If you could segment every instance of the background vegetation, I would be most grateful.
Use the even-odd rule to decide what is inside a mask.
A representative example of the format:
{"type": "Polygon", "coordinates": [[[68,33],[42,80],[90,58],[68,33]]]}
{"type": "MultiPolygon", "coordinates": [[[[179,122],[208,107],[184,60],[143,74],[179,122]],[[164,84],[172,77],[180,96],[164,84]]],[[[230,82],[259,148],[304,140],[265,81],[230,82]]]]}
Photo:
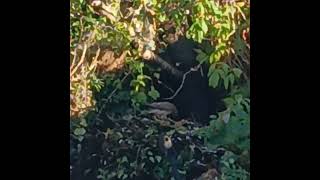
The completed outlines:
{"type": "MultiPolygon", "coordinates": [[[[157,147],[157,137],[165,128],[171,136],[183,138],[189,137],[190,141],[181,143],[181,149],[178,160],[181,165],[179,173],[189,176],[195,160],[208,159],[215,159],[219,165],[218,179],[250,179],[250,68],[250,4],[249,0],[115,0],[71,0],[70,5],[70,141],[70,171],[72,177],[88,179],[132,179],[150,175],[158,179],[170,179],[170,166],[157,147]],[[223,87],[230,90],[224,100],[226,109],[216,115],[212,115],[208,126],[181,124],[166,124],[141,117],[138,113],[143,110],[144,104],[156,101],[161,96],[153,84],[153,79],[159,78],[159,69],[154,69],[146,65],[144,60],[153,53],[157,54],[163,51],[168,45],[183,36],[204,44],[204,48],[197,50],[197,61],[201,64],[209,64],[209,85],[213,88],[223,87]],[[225,152],[222,156],[218,156],[217,150],[223,148],[225,152]]],[[[213,174],[210,162],[203,162],[205,166],[202,176],[213,174]]]]}

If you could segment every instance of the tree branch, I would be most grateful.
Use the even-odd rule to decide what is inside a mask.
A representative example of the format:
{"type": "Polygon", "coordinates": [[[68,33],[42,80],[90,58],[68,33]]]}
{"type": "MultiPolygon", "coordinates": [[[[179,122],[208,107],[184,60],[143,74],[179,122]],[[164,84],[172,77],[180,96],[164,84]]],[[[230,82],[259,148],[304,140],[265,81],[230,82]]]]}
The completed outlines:
{"type": "Polygon", "coordinates": [[[170,100],[174,98],[176,97],[174,96],[178,96],[177,95],[181,90],[182,89],[187,75],[192,72],[197,71],[198,71],[198,70],[201,66],[201,64],[199,64],[195,67],[193,68],[189,68],[191,69],[187,72],[183,74],[183,78],[179,88],[177,90],[172,96],[168,98],[164,98],[164,100],[170,100]]]}
{"type": "Polygon", "coordinates": [[[176,77],[181,79],[183,76],[183,72],[180,71],[164,60],[159,56],[153,53],[152,52],[152,57],[151,59],[155,61],[161,68],[162,69],[168,71],[170,74],[175,76],[176,77]]]}
{"type": "Polygon", "coordinates": [[[84,61],[87,49],[87,44],[84,44],[84,46],[81,58],[79,62],[75,68],[71,71],[70,77],[72,77],[74,74],[82,64],[84,61]]]}

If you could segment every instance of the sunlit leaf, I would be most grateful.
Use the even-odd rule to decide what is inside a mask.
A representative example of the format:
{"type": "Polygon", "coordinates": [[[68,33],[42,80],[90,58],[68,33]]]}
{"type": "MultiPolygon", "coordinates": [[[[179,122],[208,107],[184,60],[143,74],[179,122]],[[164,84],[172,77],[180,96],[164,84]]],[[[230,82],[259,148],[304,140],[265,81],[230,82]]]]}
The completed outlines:
{"type": "Polygon", "coordinates": [[[208,27],[204,19],[203,18],[200,22],[202,23],[200,24],[202,29],[205,34],[208,32],[208,27]]]}
{"type": "Polygon", "coordinates": [[[198,3],[198,8],[201,15],[204,15],[205,13],[205,9],[202,3],[198,3]]]}

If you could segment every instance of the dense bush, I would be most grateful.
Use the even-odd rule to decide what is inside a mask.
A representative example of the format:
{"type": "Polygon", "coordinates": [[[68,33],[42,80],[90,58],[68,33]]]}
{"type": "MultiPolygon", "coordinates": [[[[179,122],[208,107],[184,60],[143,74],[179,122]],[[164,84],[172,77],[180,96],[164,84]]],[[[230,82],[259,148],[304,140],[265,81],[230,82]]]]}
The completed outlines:
{"type": "Polygon", "coordinates": [[[132,179],[142,177],[165,179],[170,179],[170,164],[159,150],[157,143],[157,137],[164,133],[169,133],[174,140],[183,139],[176,142],[176,151],[178,152],[179,172],[186,177],[210,174],[210,169],[218,169],[219,179],[248,179],[250,175],[250,145],[250,98],[249,94],[250,70],[250,36],[250,4],[249,0],[230,1],[210,0],[185,1],[177,0],[70,0],[70,119],[70,147],[71,174],[74,179],[132,179]],[[160,99],[161,94],[155,83],[160,80],[161,69],[148,65],[152,60],[151,56],[162,53],[168,46],[182,37],[187,37],[199,43],[199,48],[195,50],[197,54],[195,67],[187,67],[184,73],[188,71],[201,71],[197,63],[207,66],[208,85],[213,89],[220,88],[226,89],[227,95],[224,99],[226,109],[211,117],[210,125],[206,126],[189,121],[165,122],[153,117],[142,115],[146,104],[160,99]],[[209,159],[202,163],[207,166],[199,170],[200,174],[192,173],[193,162],[209,159]],[[216,151],[221,147],[225,155],[217,155],[216,151]]]}

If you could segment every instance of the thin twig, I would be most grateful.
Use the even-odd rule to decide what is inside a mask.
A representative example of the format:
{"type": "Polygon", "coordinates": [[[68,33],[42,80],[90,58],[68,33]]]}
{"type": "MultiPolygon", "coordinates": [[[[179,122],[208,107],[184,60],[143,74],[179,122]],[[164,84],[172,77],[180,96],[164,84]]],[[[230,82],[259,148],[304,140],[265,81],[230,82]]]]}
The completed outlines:
{"type": "Polygon", "coordinates": [[[174,93],[174,90],[162,82],[163,81],[158,80],[157,82],[162,85],[172,93],[174,93]]]}
{"type": "Polygon", "coordinates": [[[84,43],[84,47],[82,55],[80,60],[76,67],[73,69],[70,75],[72,77],[74,74],[84,61],[87,49],[87,45],[85,44],[84,43]]]}
{"type": "Polygon", "coordinates": [[[138,158],[140,153],[141,147],[141,146],[140,144],[137,151],[136,160],[136,164],[137,162],[135,170],[137,174],[138,162],[138,158]]]}
{"type": "MultiPolygon", "coordinates": [[[[106,99],[102,99],[102,101],[106,101],[107,102],[111,99],[118,89],[119,88],[115,88],[111,93],[106,99]]],[[[107,103],[102,104],[104,105],[99,109],[97,116],[98,119],[101,119],[99,118],[102,112],[102,111],[105,107],[107,103]]],[[[131,74],[130,72],[128,73],[121,79],[120,83],[121,83],[131,74]]]]}
{"type": "Polygon", "coordinates": [[[77,48],[75,48],[74,51],[74,55],[70,68],[70,73],[73,67],[74,67],[77,55],[77,48]]]}
{"type": "Polygon", "coordinates": [[[78,43],[80,43],[82,39],[83,35],[83,25],[82,21],[84,17],[85,16],[81,16],[80,21],[80,27],[81,27],[79,39],[78,43]]]}
{"type": "MultiPolygon", "coordinates": [[[[119,88],[115,88],[107,98],[108,99],[102,99],[103,101],[107,101],[108,102],[116,92],[118,89],[119,88]]],[[[120,83],[124,83],[123,82],[130,74],[131,73],[127,73],[121,80],[120,83]]]]}
{"type": "Polygon", "coordinates": [[[181,90],[182,89],[187,75],[192,72],[197,71],[198,71],[198,70],[201,66],[201,64],[199,64],[194,68],[190,68],[190,70],[185,73],[184,73],[182,81],[179,88],[177,90],[174,94],[174,95],[168,98],[164,98],[164,100],[170,100],[174,98],[176,97],[174,96],[178,96],[177,95],[181,90]]]}
{"type": "Polygon", "coordinates": [[[100,49],[99,47],[96,53],[96,55],[89,68],[90,71],[94,68],[97,63],[97,60],[100,54],[100,49]]]}

